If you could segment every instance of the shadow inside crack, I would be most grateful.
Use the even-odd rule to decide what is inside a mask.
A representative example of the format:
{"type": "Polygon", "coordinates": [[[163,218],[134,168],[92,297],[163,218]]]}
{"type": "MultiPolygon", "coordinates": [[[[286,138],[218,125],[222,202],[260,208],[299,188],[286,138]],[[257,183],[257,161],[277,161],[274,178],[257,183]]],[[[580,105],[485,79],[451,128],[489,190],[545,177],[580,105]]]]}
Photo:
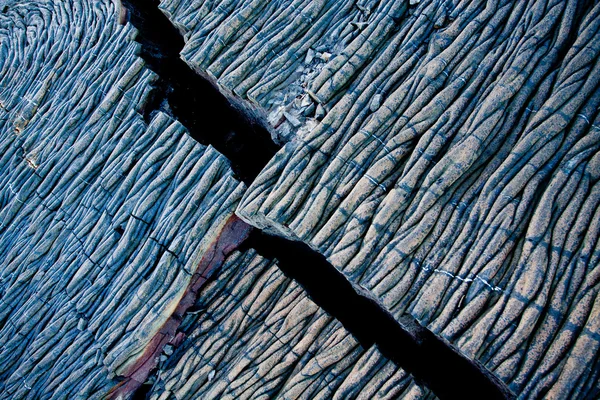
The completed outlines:
{"type": "MultiPolygon", "coordinates": [[[[515,397],[501,381],[479,363],[464,356],[449,343],[423,327],[411,316],[405,315],[398,321],[369,293],[351,283],[320,254],[305,244],[270,235],[254,229],[240,249],[253,248],[263,257],[278,260],[278,265],[285,275],[299,283],[314,302],[343,324],[365,349],[376,345],[383,355],[413,375],[416,381],[428,387],[441,399],[507,399],[515,397]]],[[[158,8],[159,0],[122,0],[129,13],[129,21],[140,31],[136,40],[141,44],[141,55],[148,65],[159,77],[144,114],[149,120],[157,109],[168,113],[181,122],[198,142],[213,146],[230,160],[236,176],[249,185],[280,148],[272,140],[268,127],[262,121],[235,104],[218,90],[214,84],[191,69],[179,56],[185,42],[179,32],[158,8]]],[[[134,398],[145,398],[151,386],[145,384],[134,394],[134,398]]]]}
{"type": "Polygon", "coordinates": [[[236,177],[249,185],[279,149],[272,139],[267,125],[256,116],[242,110],[239,104],[235,104],[226,97],[209,81],[192,70],[180,57],[180,53],[184,46],[184,40],[180,33],[160,10],[158,0],[123,0],[122,2],[128,12],[129,21],[139,32],[135,40],[141,44],[141,55],[150,69],[159,76],[144,112],[144,116],[149,120],[155,112],[159,110],[171,115],[184,125],[195,140],[205,145],[211,145],[229,159],[236,177]]]}
{"type": "Polygon", "coordinates": [[[451,344],[420,325],[412,316],[405,314],[398,321],[367,291],[354,285],[319,253],[310,248],[307,244],[270,235],[255,229],[239,249],[253,248],[262,256],[268,259],[277,259],[279,267],[285,275],[300,284],[314,302],[339,321],[358,341],[365,350],[375,344],[383,355],[414,376],[416,382],[431,389],[439,399],[512,399],[516,397],[503,382],[478,362],[470,359],[463,355],[451,344]]]}

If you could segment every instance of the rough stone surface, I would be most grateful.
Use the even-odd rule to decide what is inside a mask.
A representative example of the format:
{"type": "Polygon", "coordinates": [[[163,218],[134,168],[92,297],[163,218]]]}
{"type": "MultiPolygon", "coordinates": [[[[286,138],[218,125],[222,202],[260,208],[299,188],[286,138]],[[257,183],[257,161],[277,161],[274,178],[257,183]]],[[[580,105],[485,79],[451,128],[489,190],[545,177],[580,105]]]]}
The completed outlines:
{"type": "Polygon", "coordinates": [[[234,178],[227,160],[219,153],[190,139],[183,126],[162,112],[143,118],[154,75],[139,58],[134,29],[126,23],[126,11],[110,1],[38,1],[2,3],[0,18],[0,181],[0,399],[35,398],[130,398],[158,365],[152,397],[199,398],[255,398],[263,395],[302,398],[328,397],[396,398],[402,394],[420,398],[429,394],[374,348],[366,350],[336,321],[308,298],[304,292],[272,263],[250,252],[231,255],[214,281],[202,291],[203,284],[250,229],[233,214],[246,187],[234,178]],[[184,331],[192,334],[184,342],[184,331]]]}
{"type": "Polygon", "coordinates": [[[377,8],[374,1],[337,0],[217,1],[161,0],[161,7],[186,38],[186,44],[181,54],[184,60],[197,71],[212,80],[225,92],[246,100],[253,106],[263,110],[276,131],[276,141],[285,142],[291,139],[299,132],[307,133],[310,127],[314,126],[338,100],[343,87],[356,81],[357,75],[379,51],[380,44],[392,35],[396,19],[403,17],[408,5],[403,1],[383,1],[377,8]]]}
{"type": "Polygon", "coordinates": [[[600,4],[589,1],[508,0],[338,1],[207,1],[163,0],[161,7],[185,35],[187,42],[181,57],[197,70],[212,77],[224,91],[231,91],[266,111],[282,138],[292,138],[264,169],[245,194],[237,214],[259,228],[309,243],[356,283],[373,292],[396,317],[409,312],[425,326],[456,344],[465,354],[481,361],[523,398],[564,398],[596,396],[598,392],[598,349],[600,342],[598,276],[600,129],[598,110],[600,103],[600,4]]]}
{"type": "Polygon", "coordinates": [[[598,280],[600,276],[600,3],[587,0],[161,0],[161,8],[186,38],[182,59],[225,93],[269,120],[278,141],[286,143],[247,190],[232,174],[229,161],[211,147],[198,144],[173,117],[145,111],[155,75],[143,65],[126,12],[118,0],[0,0],[0,398],[127,398],[143,384],[156,366],[149,395],[153,399],[223,398],[422,399],[434,396],[374,347],[364,348],[342,325],[307,297],[305,290],[252,250],[230,254],[249,232],[249,225],[306,243],[329,259],[353,284],[368,291],[398,319],[409,314],[501,378],[521,398],[596,398],[600,392],[600,302],[598,280]],[[221,273],[204,285],[218,267],[221,273]]]}
{"type": "Polygon", "coordinates": [[[189,335],[176,352],[161,365],[149,399],[157,400],[202,398],[207,399],[245,399],[268,398],[297,399],[367,399],[426,398],[431,392],[414,384],[410,376],[382,356],[375,346],[365,351],[339,323],[311,301],[297,284],[284,276],[274,263],[259,256],[253,251],[234,252],[224,264],[218,278],[206,286],[200,294],[194,310],[181,325],[189,335]]]}
{"type": "Polygon", "coordinates": [[[133,388],[147,371],[131,369],[151,357],[155,347],[173,339],[164,328],[191,284],[208,275],[215,266],[203,261],[226,224],[236,219],[233,215],[245,186],[233,178],[228,161],[211,147],[202,146],[186,135],[184,127],[160,112],[147,125],[140,114],[154,76],[136,55],[137,46],[132,40],[133,28],[119,25],[119,11],[111,2],[37,1],[33,2],[8,2],[0,16],[0,181],[0,398],[106,398],[120,381],[124,387],[133,388]]]}

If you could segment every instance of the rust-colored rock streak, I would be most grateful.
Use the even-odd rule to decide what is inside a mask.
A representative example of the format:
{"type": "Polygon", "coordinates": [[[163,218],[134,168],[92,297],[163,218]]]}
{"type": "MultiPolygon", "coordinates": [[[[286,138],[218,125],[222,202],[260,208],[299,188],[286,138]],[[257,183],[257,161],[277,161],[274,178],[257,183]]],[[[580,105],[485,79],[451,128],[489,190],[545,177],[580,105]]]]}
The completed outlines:
{"type": "Polygon", "coordinates": [[[184,340],[184,334],[176,332],[187,309],[193,305],[197,297],[197,292],[207,280],[215,269],[221,265],[228,254],[237,248],[248,236],[252,228],[233,214],[228,220],[220,233],[208,249],[198,264],[195,273],[175,311],[153,338],[140,358],[123,373],[125,380],[115,387],[107,399],[125,399],[145,382],[150,372],[156,367],[160,355],[165,345],[170,344],[176,347],[184,340]]]}

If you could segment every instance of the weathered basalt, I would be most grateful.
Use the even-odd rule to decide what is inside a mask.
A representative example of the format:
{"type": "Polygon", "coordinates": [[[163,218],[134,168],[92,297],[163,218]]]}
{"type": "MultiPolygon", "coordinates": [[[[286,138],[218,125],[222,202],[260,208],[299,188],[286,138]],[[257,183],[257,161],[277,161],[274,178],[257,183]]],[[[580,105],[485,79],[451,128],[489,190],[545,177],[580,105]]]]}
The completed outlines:
{"type": "Polygon", "coordinates": [[[165,26],[163,40],[146,25],[140,38],[128,20],[144,23],[139,1],[108,1],[0,0],[0,398],[120,398],[148,392],[151,398],[414,398],[449,397],[448,383],[469,384],[491,372],[522,398],[596,398],[600,392],[600,299],[598,295],[600,218],[600,3],[586,0],[273,0],[162,0],[159,7],[175,26],[165,26]],[[320,268],[324,282],[342,277],[337,300],[318,284],[312,286],[286,251],[292,240],[300,241],[325,257],[338,271],[320,268]],[[279,237],[235,249],[250,233],[250,225],[279,237]],[[378,327],[390,326],[391,340],[355,326],[359,319],[378,327]],[[351,319],[338,303],[362,304],[351,319]],[[277,152],[266,131],[285,146],[277,152]],[[407,343],[405,358],[397,357],[401,344],[407,343]]]}
{"type": "Polygon", "coordinates": [[[122,389],[127,393],[144,380],[162,346],[175,338],[176,321],[195,299],[190,299],[227,253],[244,238],[249,228],[233,214],[245,187],[233,177],[228,161],[211,147],[202,146],[186,134],[184,127],[163,113],[155,114],[148,125],[142,115],[155,75],[144,67],[131,25],[119,25],[120,10],[111,2],[32,2],[8,2],[0,16],[0,74],[2,85],[0,96],[0,178],[2,182],[0,198],[0,398],[103,398],[122,389]]]}
{"type": "Polygon", "coordinates": [[[195,312],[187,316],[183,324],[189,331],[188,337],[161,367],[150,393],[150,399],[220,398],[225,399],[264,398],[344,398],[377,399],[422,396],[430,392],[411,383],[410,376],[382,356],[375,346],[366,350],[335,320],[310,300],[302,288],[284,275],[275,263],[261,257],[253,250],[236,252],[226,261],[218,278],[205,287],[199,297],[195,312]]]}
{"type": "Polygon", "coordinates": [[[283,137],[293,137],[263,170],[245,194],[237,214],[261,229],[309,244],[323,254],[353,282],[372,292],[398,319],[408,312],[425,326],[455,344],[465,355],[479,360],[523,398],[596,396],[598,392],[598,255],[598,212],[600,71],[599,56],[600,5],[591,1],[439,1],[236,1],[193,2],[185,0],[163,0],[161,8],[187,37],[182,56],[187,63],[213,76],[219,85],[273,114],[272,123],[283,137]],[[298,111],[312,110],[299,118],[298,111]]]}

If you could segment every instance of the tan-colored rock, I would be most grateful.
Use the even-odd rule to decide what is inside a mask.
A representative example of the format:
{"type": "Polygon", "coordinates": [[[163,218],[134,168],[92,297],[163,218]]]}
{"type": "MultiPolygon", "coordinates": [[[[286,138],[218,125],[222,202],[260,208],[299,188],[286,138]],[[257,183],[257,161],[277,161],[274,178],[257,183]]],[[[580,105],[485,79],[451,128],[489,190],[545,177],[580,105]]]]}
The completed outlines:
{"type": "Polygon", "coordinates": [[[291,10],[300,2],[251,3],[202,2],[207,18],[201,18],[192,2],[164,0],[162,7],[176,21],[189,21],[184,59],[197,70],[212,74],[223,90],[231,90],[267,111],[278,105],[301,75],[305,91],[323,111],[323,119],[288,142],[251,185],[236,213],[256,227],[311,244],[354,282],[370,290],[398,317],[408,312],[429,328],[456,344],[467,355],[481,361],[523,398],[536,398],[545,393],[561,398],[592,396],[597,392],[596,323],[597,212],[598,142],[600,7],[583,1],[481,1],[359,2],[340,12],[347,2],[302,2],[304,8],[323,5],[314,27],[325,27],[320,37],[302,35],[304,31],[270,34],[282,20],[292,24],[291,10]],[[290,72],[308,59],[309,50],[333,55],[314,73],[294,75],[290,72]],[[248,55],[275,48],[303,49],[293,61],[284,52],[256,59],[248,55]],[[246,10],[250,24],[236,35],[226,35],[246,10]],[[227,3],[227,13],[209,13],[227,3]],[[589,345],[589,352],[582,354],[582,343],[589,345]],[[335,9],[331,21],[323,16],[335,9]]]}

